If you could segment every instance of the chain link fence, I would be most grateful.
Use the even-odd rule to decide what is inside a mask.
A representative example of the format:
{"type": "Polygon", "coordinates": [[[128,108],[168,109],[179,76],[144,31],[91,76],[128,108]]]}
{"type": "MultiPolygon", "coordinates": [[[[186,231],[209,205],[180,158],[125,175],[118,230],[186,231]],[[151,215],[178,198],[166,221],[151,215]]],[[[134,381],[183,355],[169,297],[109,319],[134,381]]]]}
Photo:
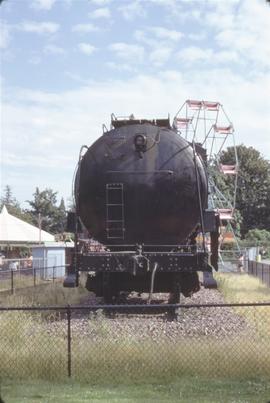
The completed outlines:
{"type": "Polygon", "coordinates": [[[101,383],[138,382],[156,380],[163,382],[170,381],[182,376],[191,376],[241,378],[266,378],[270,381],[270,302],[256,304],[152,305],[112,305],[49,307],[0,307],[0,378],[60,380],[69,378],[92,384],[101,383]],[[170,309],[178,308],[178,321],[170,319],[170,309]]]}
{"type": "Polygon", "coordinates": [[[63,281],[65,274],[67,265],[58,265],[56,264],[50,265],[47,259],[40,259],[2,259],[0,267],[0,292],[10,292],[12,295],[16,289],[23,289],[23,288],[40,286],[58,281],[63,281]]]}

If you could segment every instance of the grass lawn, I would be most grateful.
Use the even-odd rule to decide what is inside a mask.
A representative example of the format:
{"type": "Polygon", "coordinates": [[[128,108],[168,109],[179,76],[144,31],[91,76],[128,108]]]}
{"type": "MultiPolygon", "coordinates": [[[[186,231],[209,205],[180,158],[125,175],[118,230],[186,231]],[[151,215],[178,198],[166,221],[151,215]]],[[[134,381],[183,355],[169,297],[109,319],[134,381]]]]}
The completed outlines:
{"type": "Polygon", "coordinates": [[[259,278],[246,274],[224,273],[219,272],[214,274],[214,276],[218,283],[218,288],[224,296],[227,303],[243,303],[266,302],[270,302],[270,288],[261,282],[259,278]]]}
{"type": "MultiPolygon", "coordinates": [[[[35,287],[29,287],[29,283],[25,283],[24,289],[21,284],[16,290],[13,295],[7,295],[0,292],[0,306],[42,306],[76,304],[80,303],[84,298],[89,296],[89,292],[81,284],[78,288],[72,289],[68,288],[64,288],[62,280],[61,281],[47,282],[42,284],[38,283],[37,285],[43,286],[45,288],[35,287]]],[[[1,285],[2,280],[0,280],[0,289],[1,285]]]]}
{"type": "MultiPolygon", "coordinates": [[[[5,403],[47,403],[112,402],[129,403],[133,402],[242,403],[270,403],[270,355],[269,344],[270,324],[269,307],[234,308],[239,315],[243,315],[252,326],[251,337],[248,332],[244,338],[213,339],[205,338],[181,340],[179,344],[165,340],[161,349],[158,344],[145,342],[135,343],[129,338],[115,344],[111,338],[111,332],[103,317],[90,321],[98,340],[86,339],[81,344],[81,334],[74,331],[72,341],[72,366],[74,377],[72,382],[65,381],[66,371],[66,323],[56,323],[59,328],[56,336],[52,327],[47,334],[47,317],[18,312],[1,313],[0,342],[0,395],[5,403]],[[30,380],[33,375],[44,380],[36,381],[30,380]],[[16,381],[17,375],[21,380],[16,381]]],[[[219,287],[227,302],[269,301],[269,290],[256,279],[245,275],[226,275],[222,273],[217,275],[219,287]]],[[[53,304],[73,303],[83,297],[85,291],[79,289],[77,294],[72,294],[73,301],[68,291],[56,283],[49,292],[26,295],[16,295],[8,297],[9,305],[28,305],[43,304],[46,298],[53,304]]]]}
{"type": "Polygon", "coordinates": [[[64,383],[54,384],[47,382],[33,382],[16,383],[13,381],[5,381],[1,387],[1,396],[5,403],[53,403],[106,402],[119,402],[123,403],[140,402],[169,402],[204,403],[208,402],[225,403],[247,403],[251,402],[262,403],[266,403],[270,401],[270,383],[262,380],[258,381],[252,380],[239,381],[235,380],[225,380],[194,378],[182,378],[177,382],[165,385],[159,384],[108,385],[98,385],[90,386],[85,384],[71,383],[64,383]]]}

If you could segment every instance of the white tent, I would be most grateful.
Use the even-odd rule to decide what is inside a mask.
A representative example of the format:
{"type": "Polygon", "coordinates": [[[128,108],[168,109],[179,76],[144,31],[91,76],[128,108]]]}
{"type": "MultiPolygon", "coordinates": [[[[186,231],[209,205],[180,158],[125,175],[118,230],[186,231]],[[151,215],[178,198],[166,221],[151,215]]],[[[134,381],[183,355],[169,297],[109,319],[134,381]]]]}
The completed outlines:
{"type": "Polygon", "coordinates": [[[55,241],[54,236],[49,233],[42,230],[19,219],[9,214],[5,206],[4,205],[0,214],[0,244],[30,244],[42,242],[47,241],[55,241]]]}

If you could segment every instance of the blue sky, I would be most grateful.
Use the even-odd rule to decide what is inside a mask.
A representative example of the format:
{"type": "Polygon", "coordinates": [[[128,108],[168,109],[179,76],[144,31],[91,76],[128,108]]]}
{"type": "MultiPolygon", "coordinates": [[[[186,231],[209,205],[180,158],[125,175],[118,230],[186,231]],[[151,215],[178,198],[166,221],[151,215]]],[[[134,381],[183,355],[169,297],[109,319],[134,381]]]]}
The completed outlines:
{"type": "Polygon", "coordinates": [[[139,117],[163,117],[170,113],[172,117],[186,99],[201,99],[222,102],[234,125],[236,142],[254,146],[268,159],[270,154],[270,73],[270,39],[269,34],[270,6],[261,0],[5,0],[0,7],[1,25],[1,187],[9,184],[20,203],[31,198],[36,186],[41,188],[50,187],[66,198],[70,196],[73,173],[81,144],[90,144],[101,135],[101,127],[103,123],[109,124],[111,112],[117,115],[128,115],[132,113],[139,117]]]}

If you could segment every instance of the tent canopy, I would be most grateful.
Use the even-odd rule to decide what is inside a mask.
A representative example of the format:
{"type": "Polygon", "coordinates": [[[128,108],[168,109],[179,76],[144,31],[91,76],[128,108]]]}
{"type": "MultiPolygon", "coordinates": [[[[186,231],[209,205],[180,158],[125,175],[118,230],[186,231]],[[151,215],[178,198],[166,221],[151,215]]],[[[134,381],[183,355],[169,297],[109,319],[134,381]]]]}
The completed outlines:
{"type": "Polygon", "coordinates": [[[17,218],[9,214],[5,206],[4,205],[0,214],[0,244],[22,244],[37,243],[47,241],[55,241],[54,236],[47,232],[40,229],[17,218]]]}

